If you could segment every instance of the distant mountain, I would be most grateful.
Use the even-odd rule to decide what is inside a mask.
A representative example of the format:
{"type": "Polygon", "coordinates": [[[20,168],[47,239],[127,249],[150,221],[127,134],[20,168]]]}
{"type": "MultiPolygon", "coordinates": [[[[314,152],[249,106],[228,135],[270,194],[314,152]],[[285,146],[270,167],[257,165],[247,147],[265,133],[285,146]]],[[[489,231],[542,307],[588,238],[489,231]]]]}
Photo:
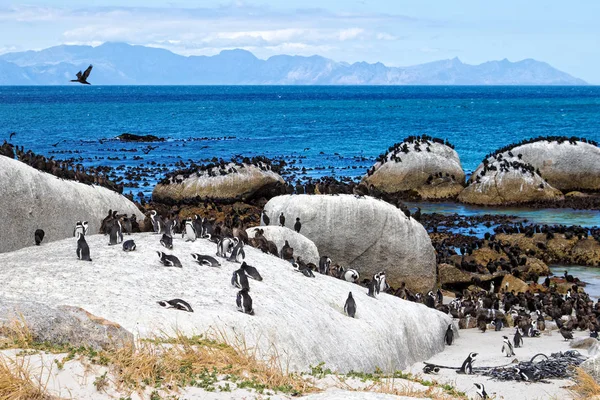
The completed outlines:
{"type": "Polygon", "coordinates": [[[97,85],[329,85],[586,85],[585,81],[558,70],[546,63],[528,59],[513,63],[507,60],[492,61],[477,65],[464,64],[457,58],[407,67],[388,67],[380,63],[370,64],[362,61],[352,64],[334,61],[320,56],[307,57],[280,55],[262,61],[246,50],[226,50],[214,56],[181,56],[162,49],[118,43],[106,43],[97,47],[62,45],[39,51],[29,51],[0,55],[0,85],[62,85],[73,79],[77,70],[84,70],[90,63],[95,66],[88,81],[97,85]]]}

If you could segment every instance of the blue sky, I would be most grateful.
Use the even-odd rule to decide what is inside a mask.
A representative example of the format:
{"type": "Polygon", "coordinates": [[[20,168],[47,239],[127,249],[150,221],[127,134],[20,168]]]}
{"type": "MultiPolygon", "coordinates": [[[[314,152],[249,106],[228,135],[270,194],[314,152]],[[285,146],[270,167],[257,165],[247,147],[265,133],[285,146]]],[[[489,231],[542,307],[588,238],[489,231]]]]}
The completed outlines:
{"type": "Polygon", "coordinates": [[[0,0],[0,53],[43,48],[61,44],[82,44],[97,45],[107,41],[119,41],[165,48],[183,55],[213,55],[224,49],[244,48],[263,58],[278,54],[312,55],[317,54],[339,61],[379,61],[391,66],[403,66],[456,57],[467,63],[473,64],[506,58],[512,61],[531,58],[547,62],[555,67],[594,84],[600,84],[600,24],[596,21],[600,15],[600,0],[560,1],[530,1],[442,0],[352,0],[222,1],[136,0],[120,1],[28,0],[24,3],[11,0],[0,0]]]}

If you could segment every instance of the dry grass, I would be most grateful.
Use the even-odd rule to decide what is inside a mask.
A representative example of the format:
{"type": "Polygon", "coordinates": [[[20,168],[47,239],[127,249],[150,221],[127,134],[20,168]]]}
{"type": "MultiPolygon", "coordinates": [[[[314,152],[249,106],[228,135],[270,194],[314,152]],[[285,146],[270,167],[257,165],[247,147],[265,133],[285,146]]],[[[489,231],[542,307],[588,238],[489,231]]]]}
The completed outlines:
{"type": "Polygon", "coordinates": [[[591,399],[597,396],[600,396],[600,385],[598,385],[592,376],[587,373],[581,368],[577,368],[575,376],[574,375],[575,384],[569,388],[574,398],[585,399],[591,399]]]}
{"type": "Polygon", "coordinates": [[[50,400],[52,397],[46,394],[46,385],[31,377],[31,369],[28,361],[23,357],[16,357],[12,360],[0,355],[0,400],[50,400]]]}

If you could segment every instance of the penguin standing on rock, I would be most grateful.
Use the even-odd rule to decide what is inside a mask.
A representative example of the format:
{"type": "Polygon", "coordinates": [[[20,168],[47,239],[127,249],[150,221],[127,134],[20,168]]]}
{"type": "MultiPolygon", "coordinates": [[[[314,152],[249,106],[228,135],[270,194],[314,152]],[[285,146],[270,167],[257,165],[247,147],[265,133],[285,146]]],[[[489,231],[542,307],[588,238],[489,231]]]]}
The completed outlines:
{"type": "Polygon", "coordinates": [[[169,267],[173,267],[182,268],[182,265],[180,261],[177,257],[173,255],[169,255],[163,252],[157,251],[158,256],[160,257],[160,261],[164,266],[169,267]]]}
{"type": "Polygon", "coordinates": [[[445,343],[450,346],[451,345],[453,344],[454,337],[454,333],[451,324],[449,324],[445,334],[445,343]]]}
{"type": "Polygon", "coordinates": [[[301,225],[300,219],[298,216],[294,225],[294,230],[298,233],[300,232],[302,224],[301,225]]]}
{"type": "Polygon", "coordinates": [[[368,288],[368,296],[375,298],[376,298],[376,293],[379,293],[378,287],[378,283],[376,279],[374,278],[370,280],[368,288]]]}
{"type": "Polygon", "coordinates": [[[325,256],[321,256],[319,262],[319,273],[324,274],[328,274],[330,265],[331,265],[331,260],[329,257],[325,256]]]}
{"type": "Polygon", "coordinates": [[[173,248],[173,241],[171,236],[165,233],[162,237],[160,241],[160,244],[164,246],[166,248],[170,250],[174,249],[173,248]]]}
{"type": "Polygon", "coordinates": [[[221,265],[214,257],[198,254],[191,254],[195,261],[201,265],[203,265],[216,268],[221,267],[221,265]]]}
{"type": "Polygon", "coordinates": [[[35,245],[39,246],[43,240],[45,235],[45,232],[41,229],[37,229],[34,234],[35,245]]]}
{"type": "Polygon", "coordinates": [[[262,281],[263,279],[258,270],[254,267],[250,265],[249,265],[244,261],[241,266],[240,269],[244,271],[247,276],[253,279],[258,281],[262,281]]]}
{"type": "Polygon", "coordinates": [[[349,292],[349,294],[344,306],[344,312],[349,316],[353,318],[355,318],[356,310],[356,304],[351,292],[349,292]]]}
{"type": "Polygon", "coordinates": [[[182,231],[182,238],[184,238],[186,242],[194,242],[198,236],[195,228],[193,220],[191,218],[187,219],[186,219],[184,228],[182,231]]]}
{"type": "Polygon", "coordinates": [[[85,236],[82,231],[81,232],[77,232],[77,250],[76,252],[79,259],[85,261],[93,261],[90,257],[90,252],[89,247],[85,239],[85,236]]]}
{"type": "Polygon", "coordinates": [[[285,225],[285,217],[283,213],[282,211],[279,217],[280,226],[284,227],[285,225]]]}
{"type": "Polygon", "coordinates": [[[250,315],[254,315],[253,304],[252,299],[249,294],[247,289],[244,288],[237,293],[236,302],[238,310],[239,311],[250,315]]]}
{"type": "Polygon", "coordinates": [[[248,291],[250,290],[248,278],[245,272],[242,268],[239,269],[234,271],[232,275],[231,284],[235,287],[239,289],[245,289],[248,291]]]}

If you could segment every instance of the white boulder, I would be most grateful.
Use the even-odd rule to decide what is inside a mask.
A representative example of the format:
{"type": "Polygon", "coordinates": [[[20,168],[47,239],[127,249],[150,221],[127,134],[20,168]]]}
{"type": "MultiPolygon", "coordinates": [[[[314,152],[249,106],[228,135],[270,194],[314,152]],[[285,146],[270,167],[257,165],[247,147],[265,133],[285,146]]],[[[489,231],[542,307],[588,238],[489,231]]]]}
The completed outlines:
{"type": "Polygon", "coordinates": [[[117,210],[120,214],[135,215],[140,223],[145,218],[133,202],[121,195],[106,188],[60,179],[55,176],[37,170],[19,161],[4,157],[0,157],[0,221],[2,221],[2,240],[0,240],[0,253],[15,250],[34,244],[34,234],[37,229],[44,230],[45,236],[42,244],[72,236],[76,221],[88,221],[90,232],[98,233],[103,218],[107,216],[109,210],[117,210]]]}
{"type": "Polygon", "coordinates": [[[246,246],[246,261],[260,271],[264,281],[249,280],[255,315],[251,316],[236,310],[236,290],[230,283],[232,273],[241,265],[221,259],[221,269],[198,265],[189,254],[196,253],[214,256],[217,245],[203,238],[189,243],[175,236],[173,253],[181,260],[184,268],[169,268],[161,265],[155,250],[164,250],[159,243],[159,236],[151,233],[132,234],[137,246],[136,252],[123,252],[120,246],[108,246],[106,238],[100,234],[87,237],[93,262],[78,261],[75,254],[76,240],[71,238],[36,247],[0,254],[0,280],[3,284],[0,294],[0,301],[41,301],[50,307],[69,305],[80,307],[95,315],[116,323],[139,337],[172,332],[176,329],[187,335],[219,332],[235,345],[243,343],[265,357],[277,353],[284,368],[304,371],[322,362],[335,371],[372,371],[377,367],[387,372],[398,370],[417,361],[426,359],[444,349],[443,338],[451,317],[432,309],[386,294],[373,298],[368,297],[366,288],[325,275],[308,278],[295,271],[290,263],[246,246]],[[176,298],[189,302],[195,312],[191,313],[160,307],[156,301],[176,298]],[[357,306],[357,319],[344,315],[343,307],[349,292],[353,293],[357,306]]]}
{"type": "Polygon", "coordinates": [[[311,240],[289,228],[271,225],[267,226],[264,226],[249,228],[245,231],[248,233],[249,238],[254,238],[256,234],[256,229],[263,229],[265,238],[275,243],[280,252],[287,239],[289,245],[294,249],[294,257],[300,256],[303,261],[307,262],[311,262],[318,266],[319,262],[319,255],[317,247],[311,240]]]}
{"type": "Polygon", "coordinates": [[[265,210],[272,221],[277,221],[282,211],[286,217],[286,224],[292,225],[298,216],[302,224],[302,234],[315,243],[321,256],[329,256],[334,264],[357,269],[363,278],[367,278],[384,269],[390,285],[398,287],[403,280],[411,290],[428,291],[434,286],[436,277],[436,263],[435,252],[425,228],[413,218],[406,217],[404,213],[389,203],[369,197],[358,198],[352,195],[285,195],[273,198],[266,204],[265,210]]]}

